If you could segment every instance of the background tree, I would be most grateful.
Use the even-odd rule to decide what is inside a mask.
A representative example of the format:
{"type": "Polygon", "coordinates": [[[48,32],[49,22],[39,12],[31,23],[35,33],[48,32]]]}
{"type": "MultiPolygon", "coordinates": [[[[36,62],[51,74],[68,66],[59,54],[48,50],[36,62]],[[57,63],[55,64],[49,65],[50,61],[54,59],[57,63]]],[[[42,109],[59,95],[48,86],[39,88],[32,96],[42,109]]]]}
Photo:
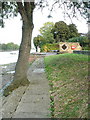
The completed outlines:
{"type": "Polygon", "coordinates": [[[43,46],[41,45],[45,44],[44,38],[42,36],[38,35],[38,36],[33,38],[33,41],[36,48],[36,52],[37,52],[37,48],[43,46]]]}
{"type": "Polygon", "coordinates": [[[0,44],[0,50],[2,51],[3,50],[7,51],[8,50],[18,50],[19,48],[19,46],[18,45],[11,42],[11,43],[4,44],[0,44]]]}
{"type": "Polygon", "coordinates": [[[5,50],[6,52],[7,48],[7,45],[6,44],[2,44],[1,49],[1,50],[5,50]]]}
{"type": "Polygon", "coordinates": [[[41,27],[39,31],[40,31],[41,36],[45,39],[44,40],[43,42],[46,43],[54,43],[54,41],[55,41],[52,33],[51,32],[52,28],[53,30],[54,23],[52,22],[48,22],[44,23],[43,27],[41,27]]]}
{"type": "Polygon", "coordinates": [[[75,24],[70,24],[68,25],[70,33],[69,34],[69,38],[77,37],[81,35],[79,34],[75,24]]]}
{"type": "Polygon", "coordinates": [[[83,49],[83,50],[86,49],[88,50],[89,48],[88,44],[89,46],[89,40],[87,36],[78,36],[80,37],[75,37],[68,40],[68,42],[79,42],[81,46],[83,49]]]}
{"type": "Polygon", "coordinates": [[[22,22],[22,40],[20,45],[19,54],[18,60],[16,65],[14,79],[11,85],[12,86],[7,87],[7,91],[12,90],[20,86],[21,85],[27,85],[29,83],[27,77],[28,62],[31,46],[31,40],[33,28],[33,13],[35,6],[39,6],[37,7],[42,8],[49,7],[51,13],[55,7],[56,6],[60,8],[60,7],[65,6],[62,8],[66,8],[64,9],[64,13],[70,17],[70,16],[71,15],[71,17],[75,17],[75,13],[77,13],[77,9],[79,11],[81,15],[86,16],[84,15],[88,16],[87,7],[88,7],[88,3],[86,2],[78,3],[80,2],[73,2],[73,0],[67,1],[63,1],[53,0],[51,5],[51,1],[44,0],[40,0],[35,2],[34,0],[32,2],[30,1],[26,1],[25,3],[25,0],[19,0],[19,2],[0,2],[0,25],[2,25],[2,28],[4,24],[3,19],[14,15],[15,16],[16,16],[18,12],[21,16],[22,22]],[[68,14],[68,10],[70,10],[72,14],[70,14],[68,14]]]}
{"type": "Polygon", "coordinates": [[[7,43],[6,46],[7,46],[7,50],[18,50],[19,48],[19,46],[18,45],[11,42],[12,43],[7,43]]]}
{"type": "Polygon", "coordinates": [[[69,33],[69,28],[67,24],[65,22],[61,21],[57,22],[56,22],[53,29],[52,30],[53,35],[54,33],[55,42],[64,42],[68,40],[70,32],[69,33]]]}

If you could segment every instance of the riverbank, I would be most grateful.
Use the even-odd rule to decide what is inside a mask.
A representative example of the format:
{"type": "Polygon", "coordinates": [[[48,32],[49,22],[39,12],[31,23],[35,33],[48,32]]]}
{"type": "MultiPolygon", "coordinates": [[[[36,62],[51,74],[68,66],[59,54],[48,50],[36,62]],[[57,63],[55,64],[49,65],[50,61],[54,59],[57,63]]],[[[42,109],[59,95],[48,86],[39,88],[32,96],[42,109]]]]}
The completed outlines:
{"type": "MultiPolygon", "coordinates": [[[[5,88],[9,85],[10,85],[13,79],[15,70],[16,63],[14,62],[15,63],[10,63],[10,61],[8,62],[11,64],[8,64],[0,65],[0,86],[1,84],[0,89],[0,96],[2,96],[2,94],[5,88]]],[[[29,63],[30,66],[36,59],[41,58],[47,56],[57,54],[55,53],[33,53],[35,54],[30,54],[29,63]]]]}
{"type": "Polygon", "coordinates": [[[2,94],[2,93],[4,89],[4,87],[5,89],[7,85],[8,86],[11,82],[13,79],[14,74],[15,70],[15,67],[16,63],[9,63],[11,64],[0,65],[1,69],[0,75],[1,77],[0,81],[1,79],[0,83],[2,84],[0,90],[0,94],[2,94]]]}
{"type": "MultiPolygon", "coordinates": [[[[10,84],[12,81],[14,76],[16,63],[15,62],[13,63],[1,65],[0,64],[1,70],[0,74],[1,78],[1,84],[2,84],[0,89],[0,93],[1,95],[3,91],[9,84],[10,86],[10,84]]],[[[42,55],[31,54],[29,60],[29,65],[33,63],[31,62],[33,62],[38,58],[45,57],[42,55]]]]}
{"type": "Polygon", "coordinates": [[[2,86],[5,86],[8,82],[12,81],[14,73],[15,73],[15,67],[16,63],[12,63],[10,64],[2,65],[2,86]]]}

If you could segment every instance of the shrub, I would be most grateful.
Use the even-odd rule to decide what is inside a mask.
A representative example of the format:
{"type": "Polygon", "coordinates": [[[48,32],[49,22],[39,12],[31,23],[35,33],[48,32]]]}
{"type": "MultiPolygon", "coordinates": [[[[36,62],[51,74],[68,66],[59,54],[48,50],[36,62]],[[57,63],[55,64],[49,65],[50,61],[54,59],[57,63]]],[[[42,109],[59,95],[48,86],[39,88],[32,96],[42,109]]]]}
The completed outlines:
{"type": "Polygon", "coordinates": [[[89,49],[88,44],[89,46],[89,42],[88,37],[84,36],[79,36],[81,37],[75,37],[68,40],[68,42],[79,42],[82,47],[83,51],[84,50],[88,49],[87,50],[89,49]]]}
{"type": "Polygon", "coordinates": [[[59,43],[54,43],[52,44],[46,44],[41,47],[41,51],[44,52],[49,52],[53,50],[59,50],[59,43]]]}

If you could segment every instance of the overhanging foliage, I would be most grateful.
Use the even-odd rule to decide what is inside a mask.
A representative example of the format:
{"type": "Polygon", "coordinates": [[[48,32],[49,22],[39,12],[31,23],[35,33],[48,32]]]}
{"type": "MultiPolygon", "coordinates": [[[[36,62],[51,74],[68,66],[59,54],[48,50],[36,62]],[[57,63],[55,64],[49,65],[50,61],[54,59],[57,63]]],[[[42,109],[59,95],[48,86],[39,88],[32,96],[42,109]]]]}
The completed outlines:
{"type": "Polygon", "coordinates": [[[57,8],[61,8],[63,10],[64,16],[66,16],[67,18],[67,16],[72,20],[73,17],[78,17],[77,12],[79,12],[82,17],[87,18],[89,17],[89,11],[90,5],[88,1],[89,0],[82,0],[80,3],[80,0],[66,0],[68,1],[64,0],[49,0],[51,1],[45,0],[27,0],[29,1],[25,0],[11,0],[11,2],[5,0],[2,2],[0,2],[0,26],[4,27],[3,26],[4,24],[3,19],[8,19],[6,18],[17,16],[18,11],[20,14],[20,8],[21,6],[23,11],[24,7],[29,11],[28,7],[29,9],[29,5],[31,1],[32,3],[35,2],[35,6],[37,9],[41,9],[42,10],[47,7],[49,10],[50,11],[47,16],[50,17],[52,16],[52,11],[56,10],[57,8]]]}

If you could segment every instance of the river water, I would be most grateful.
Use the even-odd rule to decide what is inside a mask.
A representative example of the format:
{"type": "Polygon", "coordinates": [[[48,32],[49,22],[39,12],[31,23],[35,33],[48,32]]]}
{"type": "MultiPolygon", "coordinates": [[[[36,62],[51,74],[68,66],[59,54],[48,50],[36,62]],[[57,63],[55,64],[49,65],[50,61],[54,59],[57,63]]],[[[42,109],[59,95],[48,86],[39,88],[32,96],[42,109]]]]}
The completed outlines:
{"type": "Polygon", "coordinates": [[[13,79],[13,75],[15,72],[15,67],[18,57],[18,51],[10,51],[6,52],[0,52],[0,95],[5,87],[6,89],[6,85],[7,87],[11,82],[13,79]]]}
{"type": "Polygon", "coordinates": [[[8,52],[0,52],[0,65],[12,63],[16,62],[18,58],[18,51],[10,51],[8,52]]]}

